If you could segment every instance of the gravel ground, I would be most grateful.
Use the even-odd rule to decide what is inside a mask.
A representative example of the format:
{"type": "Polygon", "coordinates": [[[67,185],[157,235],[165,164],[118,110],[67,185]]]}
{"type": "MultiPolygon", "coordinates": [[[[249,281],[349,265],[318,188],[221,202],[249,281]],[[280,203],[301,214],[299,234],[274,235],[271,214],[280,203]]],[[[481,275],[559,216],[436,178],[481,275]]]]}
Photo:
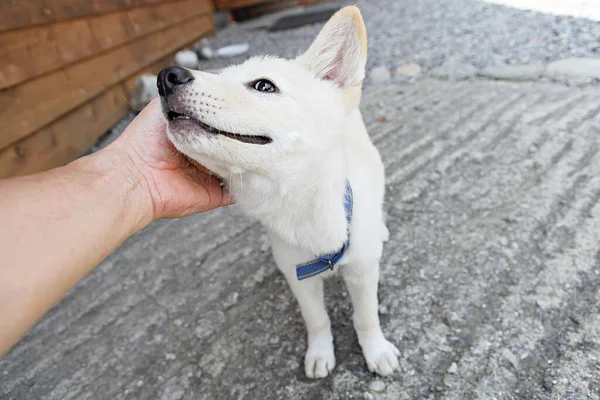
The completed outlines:
{"type": "MultiPolygon", "coordinates": [[[[600,57],[600,22],[578,18],[564,17],[520,10],[474,0],[360,0],[356,2],[334,2],[338,4],[357,4],[363,13],[369,37],[369,68],[383,64],[393,71],[398,66],[411,61],[417,61],[427,71],[449,60],[467,62],[481,68],[491,64],[505,63],[512,64],[544,63],[571,56],[584,57],[600,57]]],[[[276,32],[256,31],[251,34],[243,30],[231,29],[220,32],[212,41],[214,48],[244,41],[250,42],[250,55],[270,53],[292,58],[308,46],[320,29],[320,23],[292,30],[276,32]]],[[[243,61],[245,56],[233,59],[212,60],[201,65],[208,70],[243,61]]]]}

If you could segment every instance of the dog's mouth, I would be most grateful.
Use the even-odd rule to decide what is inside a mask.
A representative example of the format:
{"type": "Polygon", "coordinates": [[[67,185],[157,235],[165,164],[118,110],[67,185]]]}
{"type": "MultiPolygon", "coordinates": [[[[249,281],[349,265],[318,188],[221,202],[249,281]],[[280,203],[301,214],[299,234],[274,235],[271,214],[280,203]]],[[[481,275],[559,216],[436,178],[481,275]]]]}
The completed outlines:
{"type": "Polygon", "coordinates": [[[208,125],[205,123],[188,115],[170,110],[166,112],[166,117],[170,124],[192,124],[200,128],[204,131],[211,134],[220,135],[245,143],[263,145],[271,143],[272,139],[269,137],[261,135],[249,135],[227,132],[218,129],[208,125]]]}

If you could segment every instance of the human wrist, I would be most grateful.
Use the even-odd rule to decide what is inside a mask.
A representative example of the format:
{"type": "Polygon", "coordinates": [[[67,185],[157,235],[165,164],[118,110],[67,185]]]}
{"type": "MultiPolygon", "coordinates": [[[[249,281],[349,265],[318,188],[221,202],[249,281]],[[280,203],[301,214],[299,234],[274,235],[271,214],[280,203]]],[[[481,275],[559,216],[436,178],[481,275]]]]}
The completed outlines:
{"type": "Polygon", "coordinates": [[[154,219],[154,208],[147,181],[132,157],[118,145],[112,144],[98,152],[80,159],[73,164],[78,171],[91,177],[91,180],[99,184],[99,190],[107,194],[113,200],[117,201],[123,221],[123,225],[126,229],[126,235],[130,235],[144,228],[154,219]]]}

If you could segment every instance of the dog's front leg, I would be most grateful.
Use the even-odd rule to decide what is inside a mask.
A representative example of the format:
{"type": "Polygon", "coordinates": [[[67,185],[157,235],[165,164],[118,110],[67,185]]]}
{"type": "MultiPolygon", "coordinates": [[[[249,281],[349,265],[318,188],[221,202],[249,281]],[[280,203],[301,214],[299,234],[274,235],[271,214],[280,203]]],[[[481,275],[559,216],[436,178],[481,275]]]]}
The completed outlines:
{"type": "Polygon", "coordinates": [[[307,279],[302,281],[298,281],[293,269],[294,273],[288,272],[284,272],[289,285],[299,304],[301,312],[306,324],[308,341],[308,348],[305,357],[305,372],[307,377],[312,378],[324,378],[332,371],[335,366],[335,362],[334,349],[330,321],[325,308],[323,288],[323,279],[318,276],[307,279]]]}
{"type": "Polygon", "coordinates": [[[385,339],[381,329],[378,314],[378,302],[377,295],[379,271],[378,262],[368,266],[362,265],[348,265],[341,268],[348,289],[351,296],[354,310],[353,315],[354,326],[369,370],[384,376],[390,375],[399,365],[397,358],[400,354],[399,350],[391,343],[385,339]]]}

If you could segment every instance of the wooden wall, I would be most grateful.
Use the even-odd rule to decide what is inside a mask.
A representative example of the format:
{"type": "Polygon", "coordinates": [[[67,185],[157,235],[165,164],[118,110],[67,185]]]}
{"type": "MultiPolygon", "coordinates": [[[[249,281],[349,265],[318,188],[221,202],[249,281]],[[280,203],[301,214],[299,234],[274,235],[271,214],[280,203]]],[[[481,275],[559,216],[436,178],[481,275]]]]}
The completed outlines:
{"type": "Polygon", "coordinates": [[[277,3],[293,3],[293,5],[304,5],[319,2],[324,0],[214,0],[216,8],[225,10],[228,9],[234,9],[251,6],[268,3],[272,3],[273,5],[277,5],[277,3]]]}
{"type": "Polygon", "coordinates": [[[191,46],[201,37],[214,33],[212,16],[213,0],[1,0],[0,5],[0,118],[0,178],[31,173],[65,164],[84,152],[107,130],[129,111],[128,100],[136,79],[141,73],[150,72],[155,73],[172,63],[173,54],[179,49],[191,46]]]}

